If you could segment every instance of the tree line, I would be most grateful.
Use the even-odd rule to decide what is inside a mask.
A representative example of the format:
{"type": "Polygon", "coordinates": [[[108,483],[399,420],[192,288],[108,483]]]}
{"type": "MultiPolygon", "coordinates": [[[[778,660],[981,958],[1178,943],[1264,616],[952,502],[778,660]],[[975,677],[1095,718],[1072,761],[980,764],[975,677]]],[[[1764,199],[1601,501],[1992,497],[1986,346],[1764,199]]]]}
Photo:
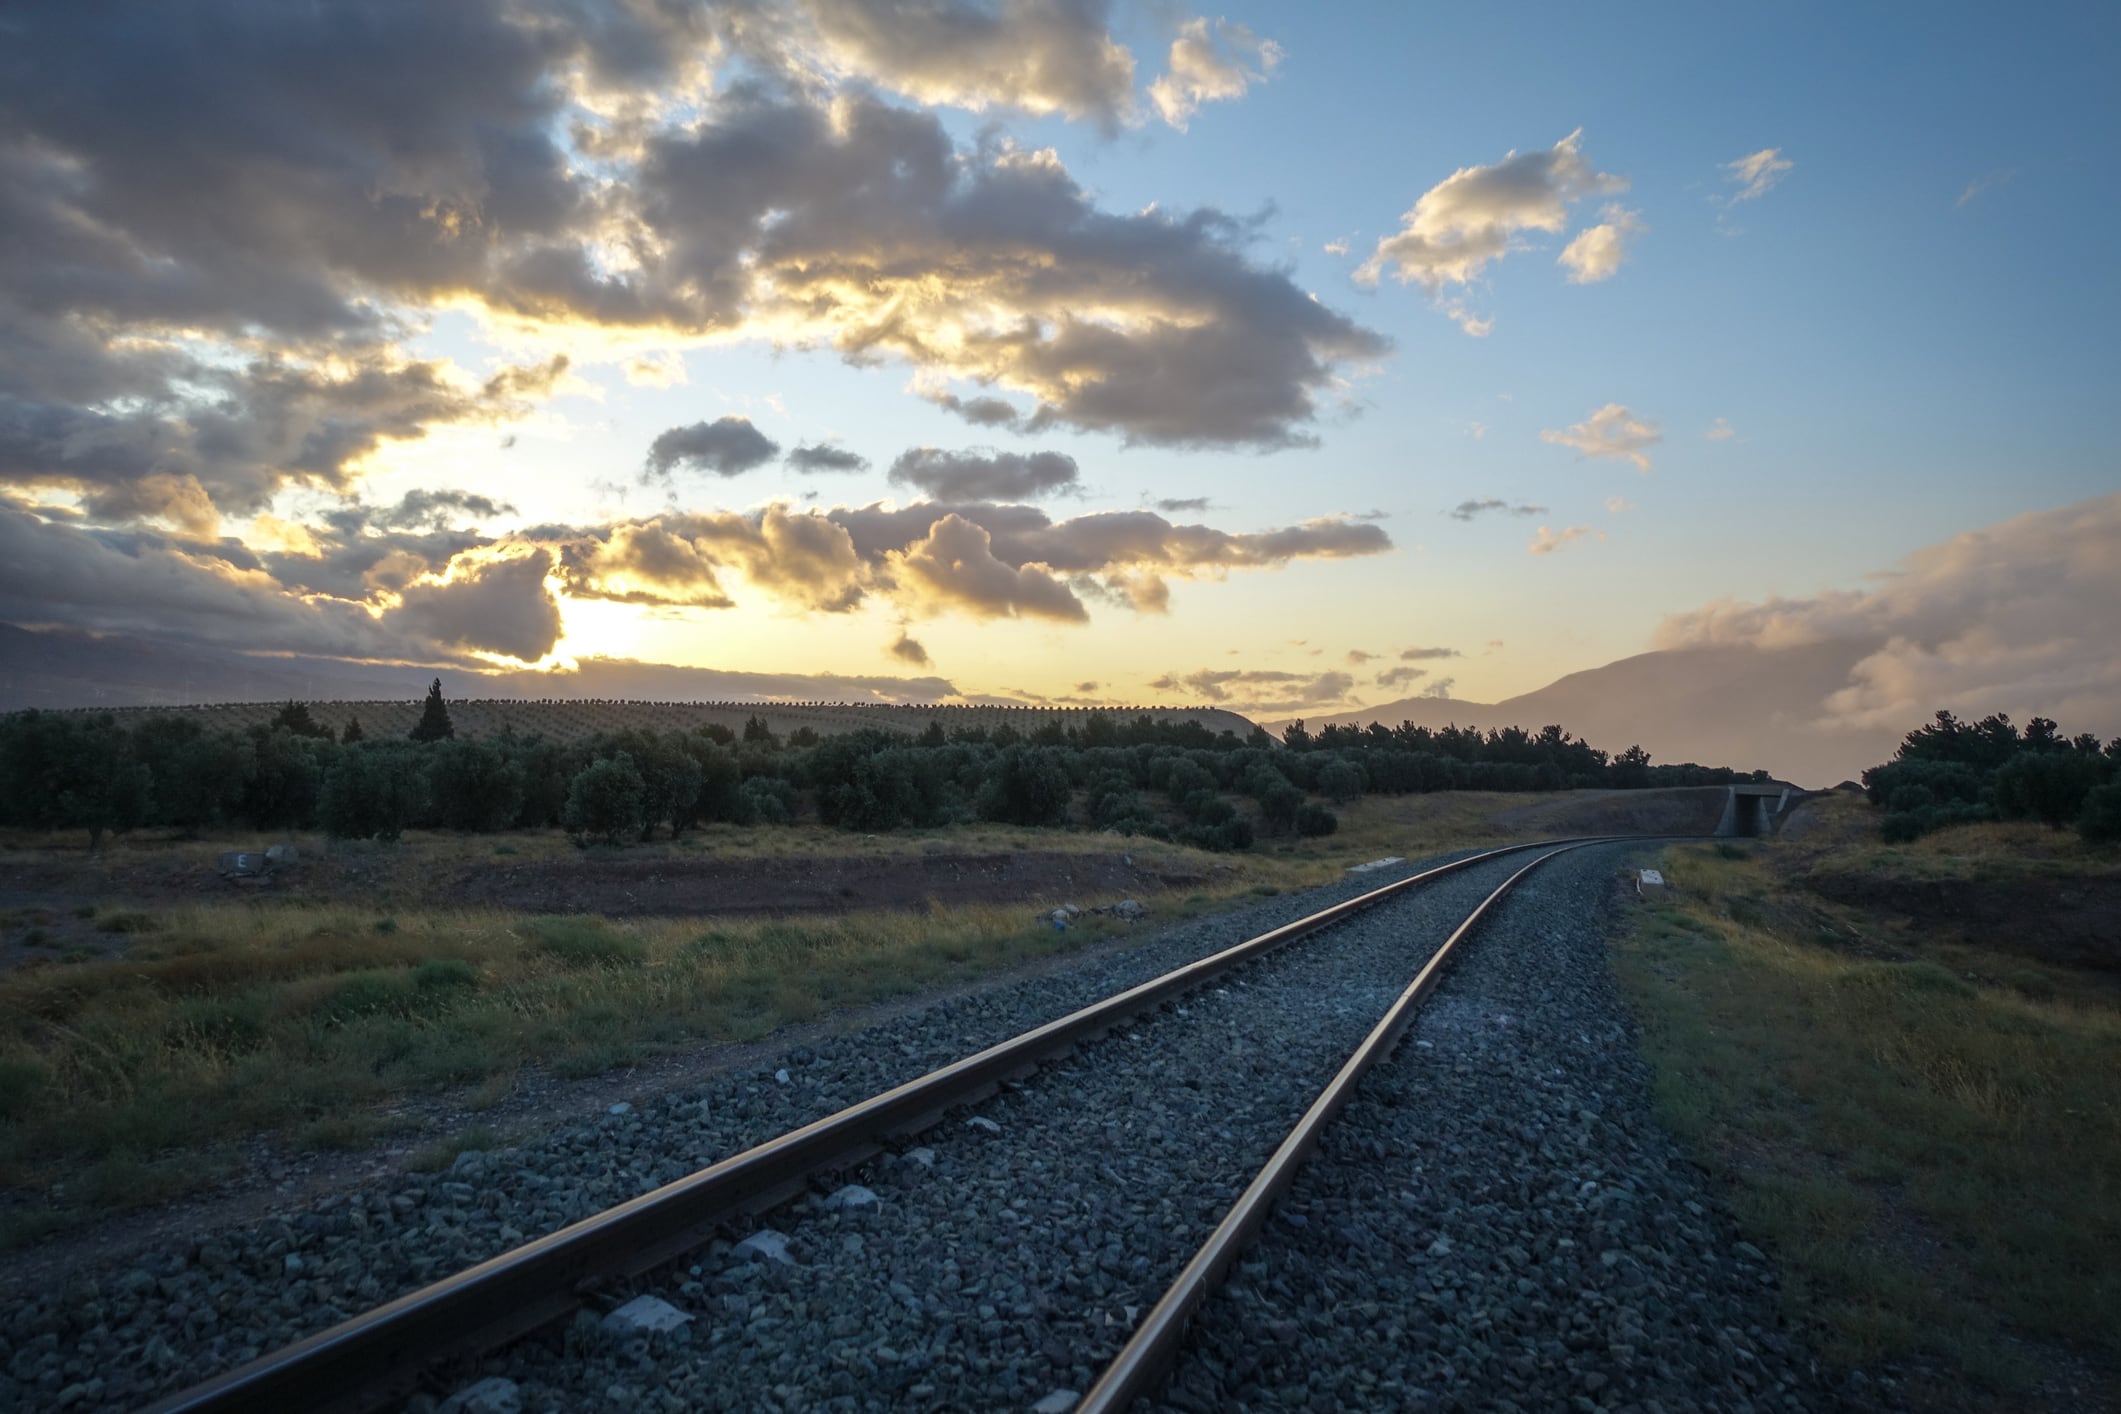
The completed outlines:
{"type": "Polygon", "coordinates": [[[1930,722],[1908,733],[1891,761],[1865,771],[1861,777],[1869,801],[1887,811],[1880,825],[1888,841],[1907,841],[1949,825],[1975,821],[2033,819],[2058,830],[2073,825],[2087,841],[2121,840],[2121,736],[2103,745],[2093,733],[2065,737],[2056,721],[2034,716],[2022,732],[2001,712],[1970,723],[1940,709],[1930,722]]]}
{"type": "Polygon", "coordinates": [[[397,839],[407,828],[484,832],[559,827],[579,842],[615,845],[677,835],[706,824],[783,825],[807,820],[865,832],[987,821],[1030,826],[1069,826],[1160,838],[1216,850],[1244,850],[1264,835],[1323,836],[1339,827],[1335,809],[1366,795],[1462,789],[1548,791],[1584,786],[1700,785],[1753,777],[1699,766],[1653,766],[1639,747],[1612,758],[1563,732],[1328,728],[1314,735],[1296,723],[1281,744],[1259,728],[1245,738],[1190,722],[1089,712],[1020,731],[1010,724],[947,730],[936,720],[917,736],[870,729],[822,737],[806,726],[781,737],[756,715],[739,732],[711,722],[689,730],[624,729],[566,743],[511,732],[458,738],[437,680],[406,739],[372,739],[353,718],[336,729],[291,701],[266,725],[215,731],[186,716],[153,716],[129,727],[106,715],[28,711],[0,718],[0,825],[87,831],[95,848],[106,833],[138,828],[320,830],[339,838],[397,839]]]}

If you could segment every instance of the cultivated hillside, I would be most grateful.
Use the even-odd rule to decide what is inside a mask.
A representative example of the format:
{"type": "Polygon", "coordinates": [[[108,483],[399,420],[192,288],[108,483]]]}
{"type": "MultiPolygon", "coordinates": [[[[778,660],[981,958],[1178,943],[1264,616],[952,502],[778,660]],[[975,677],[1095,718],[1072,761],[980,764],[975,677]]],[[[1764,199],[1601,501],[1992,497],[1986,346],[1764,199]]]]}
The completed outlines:
{"type": "MultiPolygon", "coordinates": [[[[714,723],[739,731],[756,715],[781,737],[805,726],[823,736],[871,728],[917,734],[934,721],[951,730],[1008,726],[1025,735],[1055,719],[1078,725],[1090,710],[1025,707],[819,703],[710,703],[488,698],[449,701],[452,723],[460,735],[479,736],[511,729],[519,735],[566,741],[627,729],[690,730],[714,723]]],[[[420,717],[422,702],[416,699],[310,702],[312,717],[339,732],[355,716],[369,738],[406,736],[420,717]]],[[[136,722],[152,716],[189,714],[214,729],[238,729],[270,721],[283,703],[263,702],[79,710],[105,711],[122,722],[136,722]]],[[[1159,720],[1198,722],[1210,731],[1249,735],[1255,724],[1236,713],[1209,708],[1143,706],[1108,710],[1106,715],[1125,721],[1144,714],[1159,720]]]]}

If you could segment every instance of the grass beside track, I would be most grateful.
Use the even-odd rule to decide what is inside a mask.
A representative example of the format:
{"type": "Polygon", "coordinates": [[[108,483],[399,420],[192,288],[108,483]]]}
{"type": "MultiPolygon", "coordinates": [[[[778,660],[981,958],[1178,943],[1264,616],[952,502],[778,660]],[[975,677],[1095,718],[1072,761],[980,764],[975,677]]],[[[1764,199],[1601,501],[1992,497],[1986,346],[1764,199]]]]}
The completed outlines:
{"type": "MultiPolygon", "coordinates": [[[[119,952],[85,951],[0,973],[0,1249],[121,1209],[159,1203],[215,1182],[242,1166],[246,1143],[263,1134],[291,1153],[369,1145],[405,1127],[402,1100],[425,1093],[467,1096],[473,1108],[505,1099],[525,1066],[581,1078],[702,1044],[747,1041],[832,1011],[935,989],[1097,941],[1125,926],[1092,916],[1064,934],[1032,920],[1033,904],[931,906],[924,912],[872,910],[799,918],[602,920],[423,906],[424,880],[501,849],[527,865],[577,854],[556,836],[434,837],[349,847],[393,878],[381,904],[258,899],[97,908],[89,926],[119,952]]],[[[1511,797],[1360,801],[1340,836],[1278,842],[1246,855],[1213,856],[1139,840],[1125,843],[1147,862],[1200,876],[1189,894],[1145,896],[1157,924],[1340,877],[1349,864],[1388,853],[1414,854],[1483,833],[1484,810],[1511,797]]],[[[856,836],[818,828],[712,832],[681,844],[725,858],[1026,849],[1113,850],[1123,842],[1081,833],[978,827],[917,835],[856,836]]],[[[105,872],[173,860],[205,866],[219,848],[251,841],[119,840],[106,858],[81,861],[78,883],[91,890],[105,872]]],[[[46,866],[83,852],[72,837],[11,840],[12,857],[46,866]]]]}
{"type": "Polygon", "coordinates": [[[1672,848],[1661,861],[1674,895],[1640,910],[1614,952],[1616,970],[1641,1022],[1663,1120],[1729,1186],[1740,1223],[1781,1261],[1791,1316],[1824,1329],[1829,1357],[1852,1366],[1892,1360],[1914,1369],[1920,1402],[1936,1408],[2011,1409],[2073,1360],[2108,1377],[2121,1366],[2121,991],[2112,980],[1966,942],[1933,942],[1804,891],[1799,868],[1880,869],[1959,877],[2046,875],[2113,867],[2045,839],[2014,850],[2007,827],[1980,827],[1881,858],[1860,800],[1821,802],[1825,828],[1779,843],[1672,848]]]}

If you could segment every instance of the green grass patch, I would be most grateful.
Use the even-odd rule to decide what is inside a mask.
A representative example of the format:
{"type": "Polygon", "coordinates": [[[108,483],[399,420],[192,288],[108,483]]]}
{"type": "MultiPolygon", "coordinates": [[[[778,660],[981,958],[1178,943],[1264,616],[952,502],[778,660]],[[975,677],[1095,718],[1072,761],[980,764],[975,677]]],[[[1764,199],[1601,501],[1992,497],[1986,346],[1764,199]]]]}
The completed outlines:
{"type": "Polygon", "coordinates": [[[1761,845],[1748,859],[1705,846],[1675,847],[1660,862],[1675,894],[1637,912],[1613,963],[1641,1023],[1662,1119],[1728,1186],[1741,1224],[1782,1262],[1790,1314],[1821,1327],[1828,1356],[1848,1365],[1915,1357],[1995,1399],[2021,1395],[2039,1371],[2023,1342],[2059,1344],[2107,1365],[2121,1360],[2121,1121],[2112,1099],[2121,1068],[2121,997],[2106,981],[1959,944],[1929,948],[1899,937],[1900,960],[1881,960],[1849,945],[1872,931],[1872,920],[1840,910],[1822,921],[1821,900],[1793,889],[1776,870],[1776,844],[1761,845]]]}

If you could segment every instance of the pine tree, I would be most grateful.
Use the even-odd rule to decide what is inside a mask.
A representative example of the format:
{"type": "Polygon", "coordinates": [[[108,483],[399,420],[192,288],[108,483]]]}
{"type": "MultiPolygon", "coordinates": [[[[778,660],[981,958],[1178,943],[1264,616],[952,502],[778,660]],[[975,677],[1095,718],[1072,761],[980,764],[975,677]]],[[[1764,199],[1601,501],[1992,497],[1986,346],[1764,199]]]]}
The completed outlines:
{"type": "Polygon", "coordinates": [[[421,719],[409,735],[412,740],[425,743],[453,737],[454,729],[443,699],[439,677],[433,681],[425,701],[421,719]]]}
{"type": "Polygon", "coordinates": [[[340,741],[345,744],[351,744],[359,742],[366,738],[357,716],[349,716],[346,724],[341,733],[340,741]]]}

